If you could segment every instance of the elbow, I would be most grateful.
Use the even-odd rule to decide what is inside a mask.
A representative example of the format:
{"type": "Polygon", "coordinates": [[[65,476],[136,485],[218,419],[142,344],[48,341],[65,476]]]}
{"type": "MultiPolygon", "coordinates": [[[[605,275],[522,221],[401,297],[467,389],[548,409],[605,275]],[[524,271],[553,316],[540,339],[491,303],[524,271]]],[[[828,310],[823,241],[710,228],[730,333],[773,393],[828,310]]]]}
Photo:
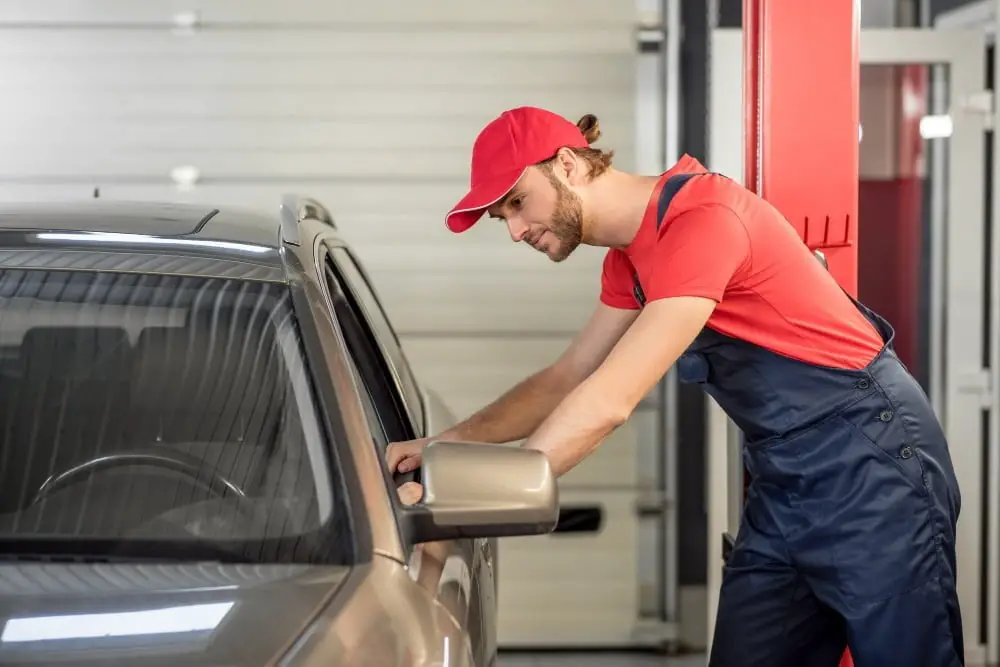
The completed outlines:
{"type": "Polygon", "coordinates": [[[606,420],[609,432],[611,432],[617,429],[627,422],[631,415],[632,410],[628,409],[618,408],[607,411],[606,420]]]}
{"type": "Polygon", "coordinates": [[[603,429],[606,433],[610,433],[617,429],[627,422],[631,415],[633,408],[606,396],[602,398],[597,397],[597,405],[593,405],[593,414],[600,415],[600,419],[603,429]]]}
{"type": "Polygon", "coordinates": [[[581,407],[591,416],[592,423],[605,434],[609,434],[627,422],[635,408],[636,402],[630,401],[627,396],[622,396],[620,392],[608,391],[603,389],[599,383],[587,381],[579,390],[582,395],[581,407]]]}

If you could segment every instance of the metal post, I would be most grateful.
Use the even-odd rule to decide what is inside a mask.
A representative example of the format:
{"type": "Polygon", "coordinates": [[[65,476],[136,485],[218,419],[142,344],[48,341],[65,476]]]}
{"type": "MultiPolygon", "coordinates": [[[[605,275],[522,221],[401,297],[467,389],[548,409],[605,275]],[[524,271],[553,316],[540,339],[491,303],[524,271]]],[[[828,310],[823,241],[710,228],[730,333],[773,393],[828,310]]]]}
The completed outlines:
{"type": "MultiPolygon", "coordinates": [[[[1000,663],[1000,390],[1000,301],[1000,203],[997,198],[1000,191],[1000,130],[1000,104],[996,104],[997,73],[1000,69],[1000,51],[997,47],[994,28],[993,49],[993,118],[992,201],[991,217],[987,222],[991,231],[990,264],[987,268],[990,277],[989,364],[989,382],[991,389],[991,398],[987,454],[987,489],[988,499],[985,505],[988,517],[986,554],[987,560],[986,577],[982,584],[987,591],[986,620],[986,647],[988,664],[1000,663]]],[[[994,26],[1000,14],[1000,0],[997,0],[994,12],[994,26]]]]}
{"type": "Polygon", "coordinates": [[[850,294],[857,295],[857,241],[859,150],[860,5],[851,0],[808,3],[797,0],[743,0],[745,185],[780,209],[810,248],[822,250],[830,271],[850,294]]]}
{"type": "Polygon", "coordinates": [[[779,208],[811,248],[823,248],[832,273],[850,294],[857,294],[857,230],[860,33],[858,4],[849,0],[840,0],[817,4],[793,0],[744,0],[744,52],[745,184],[779,208]]]}
{"type": "MultiPolygon", "coordinates": [[[[679,62],[681,37],[680,0],[636,0],[640,18],[637,75],[637,157],[636,172],[649,174],[660,173],[679,158],[680,70],[679,62]]],[[[656,620],[640,622],[638,635],[643,643],[655,643],[669,648],[676,642],[679,623],[678,471],[677,387],[676,374],[672,369],[660,383],[656,391],[657,435],[655,444],[659,502],[656,516],[657,552],[655,560],[657,572],[656,620]]]]}
{"type": "MultiPolygon", "coordinates": [[[[661,522],[662,538],[661,558],[663,578],[662,587],[663,621],[679,627],[679,570],[678,453],[678,382],[675,370],[671,369],[662,382],[661,394],[663,398],[661,406],[662,446],[661,484],[664,497],[664,511],[661,522]]],[[[664,105],[664,170],[679,160],[680,94],[681,0],[663,0],[661,10],[664,27],[663,67],[665,100],[664,105]]]]}

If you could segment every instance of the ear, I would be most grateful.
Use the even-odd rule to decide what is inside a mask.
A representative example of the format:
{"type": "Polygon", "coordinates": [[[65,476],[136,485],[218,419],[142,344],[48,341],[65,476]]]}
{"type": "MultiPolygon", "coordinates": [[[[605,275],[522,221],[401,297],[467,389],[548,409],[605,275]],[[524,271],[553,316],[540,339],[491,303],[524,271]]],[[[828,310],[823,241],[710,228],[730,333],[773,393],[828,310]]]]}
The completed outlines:
{"type": "Polygon", "coordinates": [[[577,156],[569,149],[564,147],[559,150],[556,154],[553,166],[557,173],[567,182],[572,185],[576,185],[583,182],[585,174],[584,166],[577,156]]]}

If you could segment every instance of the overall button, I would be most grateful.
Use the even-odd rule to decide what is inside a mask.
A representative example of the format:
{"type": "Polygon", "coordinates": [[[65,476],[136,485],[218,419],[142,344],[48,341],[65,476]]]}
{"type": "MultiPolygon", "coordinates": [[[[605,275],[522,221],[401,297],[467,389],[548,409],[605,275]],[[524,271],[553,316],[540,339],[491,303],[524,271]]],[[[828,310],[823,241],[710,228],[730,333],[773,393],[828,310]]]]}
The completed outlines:
{"type": "Polygon", "coordinates": [[[900,458],[904,459],[908,459],[913,456],[913,452],[912,448],[908,445],[904,445],[900,450],[899,454],[900,458]]]}
{"type": "Polygon", "coordinates": [[[856,385],[858,389],[864,390],[870,388],[870,381],[866,378],[862,378],[857,381],[856,385]]]}
{"type": "Polygon", "coordinates": [[[889,422],[893,417],[893,412],[890,410],[884,410],[879,414],[879,419],[883,422],[889,422]]]}

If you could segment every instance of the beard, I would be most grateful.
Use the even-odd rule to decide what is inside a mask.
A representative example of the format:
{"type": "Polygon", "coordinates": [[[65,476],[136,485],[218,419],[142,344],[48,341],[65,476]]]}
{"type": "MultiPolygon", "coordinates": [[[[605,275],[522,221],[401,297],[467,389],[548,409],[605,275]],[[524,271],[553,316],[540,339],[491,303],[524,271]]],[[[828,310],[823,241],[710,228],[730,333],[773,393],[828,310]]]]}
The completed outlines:
{"type": "Polygon", "coordinates": [[[559,245],[553,252],[546,253],[553,262],[561,262],[570,256],[581,243],[583,234],[582,203],[578,195],[570,190],[552,175],[548,174],[549,179],[556,191],[557,196],[553,215],[548,231],[559,240],[559,245]]]}

